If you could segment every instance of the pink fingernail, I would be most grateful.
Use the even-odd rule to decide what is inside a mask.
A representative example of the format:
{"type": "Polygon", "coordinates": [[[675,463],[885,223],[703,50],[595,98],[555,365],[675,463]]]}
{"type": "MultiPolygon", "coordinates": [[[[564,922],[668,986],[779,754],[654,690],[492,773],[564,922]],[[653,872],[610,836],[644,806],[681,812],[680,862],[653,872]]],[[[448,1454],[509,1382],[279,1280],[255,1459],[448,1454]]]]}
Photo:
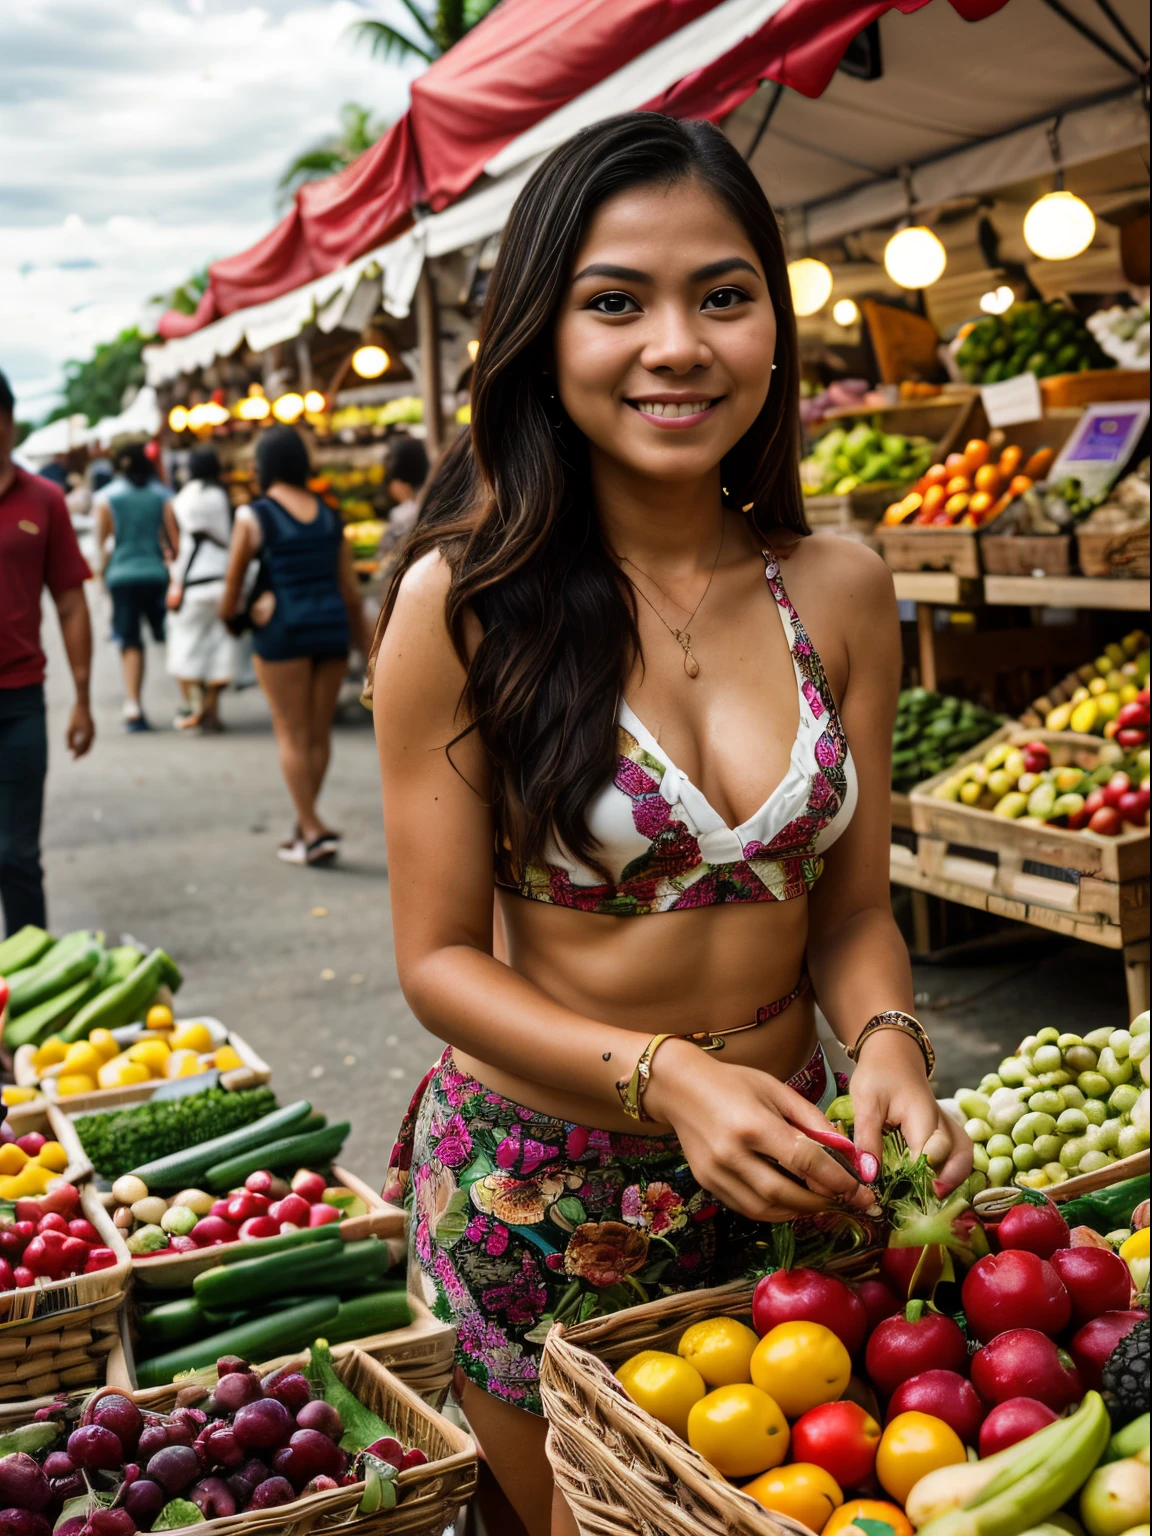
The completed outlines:
{"type": "Polygon", "coordinates": [[[870,1184],[874,1182],[878,1176],[880,1169],[879,1160],[872,1154],[862,1151],[858,1156],[858,1168],[863,1181],[870,1184]]]}

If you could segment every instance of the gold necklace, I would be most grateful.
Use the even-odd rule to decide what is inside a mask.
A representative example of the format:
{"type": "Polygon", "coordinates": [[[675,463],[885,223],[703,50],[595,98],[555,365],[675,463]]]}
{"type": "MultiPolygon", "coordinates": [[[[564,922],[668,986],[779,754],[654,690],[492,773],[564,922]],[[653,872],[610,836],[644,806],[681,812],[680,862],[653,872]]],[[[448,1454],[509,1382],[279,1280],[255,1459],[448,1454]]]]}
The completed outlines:
{"type": "MultiPolygon", "coordinates": [[[[725,530],[722,524],[720,541],[705,588],[683,627],[679,628],[670,625],[640,587],[628,576],[632,588],[645,602],[684,651],[684,669],[689,678],[694,679],[699,675],[700,667],[692,651],[690,628],[711,587],[722,550],[725,530]]],[[[674,602],[655,579],[627,556],[617,556],[620,562],[629,564],[653,583],[664,596],[674,602]]]]}

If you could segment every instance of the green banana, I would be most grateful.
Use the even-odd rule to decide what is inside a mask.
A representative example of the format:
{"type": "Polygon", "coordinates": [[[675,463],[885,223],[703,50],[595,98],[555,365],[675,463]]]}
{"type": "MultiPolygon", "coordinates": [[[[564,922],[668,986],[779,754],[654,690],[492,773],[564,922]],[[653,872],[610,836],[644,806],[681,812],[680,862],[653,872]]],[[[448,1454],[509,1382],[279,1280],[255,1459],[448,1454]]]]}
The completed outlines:
{"type": "Polygon", "coordinates": [[[1150,1417],[1147,1412],[1131,1421],[1112,1436],[1103,1458],[1104,1463],[1136,1455],[1150,1444],[1150,1417]]]}
{"type": "Polygon", "coordinates": [[[1030,1440],[1021,1443],[1029,1448],[1012,1467],[1003,1468],[964,1508],[945,1513],[922,1526],[918,1536],[1017,1536],[1052,1515],[1080,1488],[1101,1457],[1110,1437],[1110,1422],[1100,1394],[1090,1391],[1075,1414],[1059,1423],[1064,1435],[1049,1441],[1038,1458],[1030,1440]]]}

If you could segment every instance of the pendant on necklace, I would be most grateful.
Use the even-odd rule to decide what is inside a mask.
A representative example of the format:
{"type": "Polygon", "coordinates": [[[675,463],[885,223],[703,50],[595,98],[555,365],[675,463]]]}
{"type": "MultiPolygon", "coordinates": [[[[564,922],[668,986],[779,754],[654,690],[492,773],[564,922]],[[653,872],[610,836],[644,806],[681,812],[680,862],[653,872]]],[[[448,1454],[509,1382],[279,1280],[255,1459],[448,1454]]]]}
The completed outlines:
{"type": "Polygon", "coordinates": [[[691,650],[690,634],[679,630],[673,630],[674,636],[685,652],[684,669],[687,675],[693,679],[699,675],[700,667],[691,650]]]}

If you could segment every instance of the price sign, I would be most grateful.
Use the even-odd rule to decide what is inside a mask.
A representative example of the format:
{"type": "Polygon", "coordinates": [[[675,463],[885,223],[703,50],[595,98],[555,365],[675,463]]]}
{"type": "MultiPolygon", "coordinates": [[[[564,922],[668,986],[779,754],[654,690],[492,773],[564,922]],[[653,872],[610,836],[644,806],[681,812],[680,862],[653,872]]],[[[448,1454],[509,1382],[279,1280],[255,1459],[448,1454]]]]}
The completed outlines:
{"type": "Polygon", "coordinates": [[[1006,380],[982,386],[980,394],[990,428],[1000,428],[1041,419],[1042,404],[1038,380],[1034,373],[1027,372],[1006,380]]]}

